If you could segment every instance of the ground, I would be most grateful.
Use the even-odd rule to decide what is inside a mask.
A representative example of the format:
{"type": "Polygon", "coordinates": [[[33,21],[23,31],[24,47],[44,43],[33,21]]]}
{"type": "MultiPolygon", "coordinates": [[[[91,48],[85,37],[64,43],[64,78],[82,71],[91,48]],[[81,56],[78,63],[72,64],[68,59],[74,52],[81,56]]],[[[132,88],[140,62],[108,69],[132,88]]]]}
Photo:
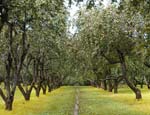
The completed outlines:
{"type": "Polygon", "coordinates": [[[48,93],[45,95],[41,94],[39,98],[38,99],[35,95],[35,92],[32,93],[31,100],[27,102],[26,101],[25,102],[23,97],[17,89],[17,91],[14,104],[13,110],[12,112],[8,112],[4,110],[4,104],[2,104],[2,100],[0,100],[0,115],[72,115],[73,110],[74,106],[74,98],[75,89],[72,87],[62,87],[58,89],[51,92],[52,93],[48,93]]]}
{"type": "Polygon", "coordinates": [[[0,115],[73,115],[74,108],[75,102],[76,89],[78,88],[79,90],[79,115],[150,115],[150,92],[145,86],[142,90],[143,99],[141,100],[135,100],[135,96],[129,88],[125,87],[121,87],[118,94],[114,94],[97,88],[85,86],[78,87],[64,86],[60,88],[55,90],[50,93],[48,93],[45,95],[41,94],[39,98],[36,97],[34,92],[32,93],[31,100],[27,102],[25,101],[24,101],[23,97],[18,90],[16,94],[15,99],[13,110],[12,112],[8,112],[4,110],[4,105],[1,99],[0,100],[0,115]]]}
{"type": "Polygon", "coordinates": [[[118,94],[114,94],[109,92],[104,91],[101,89],[99,89],[91,87],[81,87],[80,90],[80,115],[150,115],[150,91],[149,91],[145,88],[142,90],[143,98],[142,100],[136,100],[134,95],[129,88],[124,87],[120,88],[119,92],[118,94]]]}

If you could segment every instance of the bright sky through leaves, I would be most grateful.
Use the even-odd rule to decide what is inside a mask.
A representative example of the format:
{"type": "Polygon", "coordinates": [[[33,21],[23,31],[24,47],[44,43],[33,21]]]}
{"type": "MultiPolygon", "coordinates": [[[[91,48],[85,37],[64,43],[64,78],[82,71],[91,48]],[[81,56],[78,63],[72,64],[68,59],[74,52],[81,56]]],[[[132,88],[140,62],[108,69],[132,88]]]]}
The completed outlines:
{"type": "MultiPolygon", "coordinates": [[[[77,11],[80,9],[78,8],[85,4],[87,3],[85,2],[81,3],[79,4],[81,5],[78,5],[75,3],[72,4],[70,8],[68,8],[69,14],[70,12],[69,21],[69,25],[68,23],[69,28],[69,32],[72,34],[74,34],[75,33],[77,28],[76,27],[74,24],[74,22],[77,18],[78,16],[77,15],[77,11]]],[[[111,0],[105,0],[103,1],[104,7],[107,7],[111,2],[111,0]]],[[[97,0],[97,4],[99,1],[101,0],[97,0]]]]}

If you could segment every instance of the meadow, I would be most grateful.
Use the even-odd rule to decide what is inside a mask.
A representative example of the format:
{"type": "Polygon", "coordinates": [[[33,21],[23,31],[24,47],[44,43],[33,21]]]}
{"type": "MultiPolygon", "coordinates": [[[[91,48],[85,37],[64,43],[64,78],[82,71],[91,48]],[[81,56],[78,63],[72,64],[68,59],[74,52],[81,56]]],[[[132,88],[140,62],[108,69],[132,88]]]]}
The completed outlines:
{"type": "Polygon", "coordinates": [[[33,91],[31,96],[31,100],[29,101],[25,101],[18,89],[16,93],[14,104],[13,111],[8,111],[4,110],[4,104],[2,100],[0,98],[0,115],[73,115],[74,106],[75,102],[75,91],[77,87],[79,90],[79,115],[150,115],[150,91],[145,87],[141,90],[143,99],[141,100],[136,100],[134,94],[128,87],[124,86],[120,87],[119,90],[118,94],[114,94],[111,92],[105,91],[102,89],[97,88],[88,86],[80,86],[76,87],[70,86],[62,86],[61,88],[51,91],[53,92],[48,93],[45,95],[41,94],[39,98],[35,96],[35,92],[33,91]]]}
{"type": "Polygon", "coordinates": [[[80,87],[80,115],[150,115],[150,91],[145,87],[141,90],[142,92],[143,99],[141,100],[136,100],[135,97],[134,93],[128,88],[126,86],[122,86],[124,87],[119,88],[119,93],[117,94],[113,94],[112,92],[108,92],[101,89],[90,87],[80,87]]]}
{"type": "Polygon", "coordinates": [[[15,96],[14,106],[13,107],[13,111],[6,111],[4,108],[4,104],[2,100],[0,98],[0,115],[71,115],[73,111],[74,103],[74,98],[75,92],[73,87],[61,87],[61,88],[51,91],[53,92],[48,93],[45,95],[41,94],[40,97],[36,97],[35,94],[34,89],[31,95],[31,100],[26,102],[18,89],[15,96]]]}

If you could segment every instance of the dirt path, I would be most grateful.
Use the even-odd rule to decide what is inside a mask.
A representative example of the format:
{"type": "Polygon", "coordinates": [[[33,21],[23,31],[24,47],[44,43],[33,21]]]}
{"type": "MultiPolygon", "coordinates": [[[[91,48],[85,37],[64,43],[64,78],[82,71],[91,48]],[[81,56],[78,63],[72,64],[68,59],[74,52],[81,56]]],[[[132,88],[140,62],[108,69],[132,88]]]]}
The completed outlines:
{"type": "Polygon", "coordinates": [[[76,92],[75,101],[74,111],[74,115],[79,115],[79,88],[76,88],[76,92]]]}

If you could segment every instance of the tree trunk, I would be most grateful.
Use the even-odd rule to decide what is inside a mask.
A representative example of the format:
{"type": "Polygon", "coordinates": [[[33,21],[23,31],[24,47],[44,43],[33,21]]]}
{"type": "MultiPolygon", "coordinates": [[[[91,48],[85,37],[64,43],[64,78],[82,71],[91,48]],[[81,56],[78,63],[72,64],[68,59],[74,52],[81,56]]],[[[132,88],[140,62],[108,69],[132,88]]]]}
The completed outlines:
{"type": "Polygon", "coordinates": [[[22,84],[18,84],[18,87],[24,97],[25,100],[28,101],[30,100],[31,93],[34,86],[34,82],[33,85],[32,83],[29,89],[25,88],[27,89],[25,91],[22,86],[20,85],[22,84]]]}
{"type": "Polygon", "coordinates": [[[104,90],[107,90],[107,84],[106,80],[102,81],[104,82],[104,90]]]}
{"type": "Polygon", "coordinates": [[[50,82],[47,82],[48,90],[49,93],[50,91],[51,93],[52,89],[50,82]]]}
{"type": "Polygon", "coordinates": [[[46,95],[46,89],[43,89],[43,94],[46,95]]]}
{"type": "Polygon", "coordinates": [[[141,88],[143,88],[143,83],[141,83],[141,88]]]}
{"type": "Polygon", "coordinates": [[[127,72],[125,60],[124,54],[122,52],[118,51],[120,62],[121,67],[122,71],[123,78],[124,78],[127,84],[130,88],[135,94],[136,95],[136,99],[142,99],[141,91],[132,84],[127,77],[127,72]]]}
{"type": "Polygon", "coordinates": [[[150,88],[150,84],[148,82],[147,87],[149,90],[150,88]]]}
{"type": "Polygon", "coordinates": [[[90,83],[92,87],[93,86],[94,88],[94,83],[91,79],[90,83]]]}
{"type": "Polygon", "coordinates": [[[111,81],[112,80],[108,80],[108,87],[109,85],[108,91],[111,92],[112,92],[113,88],[111,81]]]}
{"type": "Polygon", "coordinates": [[[98,85],[100,89],[101,87],[101,81],[98,81],[98,85]]]}
{"type": "Polygon", "coordinates": [[[5,105],[5,109],[9,111],[13,110],[12,109],[13,102],[14,100],[14,96],[13,95],[11,96],[6,98],[5,105]]]}
{"type": "Polygon", "coordinates": [[[135,94],[136,95],[136,99],[142,99],[141,91],[137,88],[129,81],[127,77],[124,77],[125,80],[127,84],[130,88],[135,94]]]}
{"type": "Polygon", "coordinates": [[[44,84],[42,87],[43,94],[45,95],[46,93],[47,88],[44,84]]]}
{"type": "Polygon", "coordinates": [[[144,82],[144,76],[141,83],[141,88],[143,88],[144,82]]]}
{"type": "Polygon", "coordinates": [[[26,92],[25,99],[27,101],[31,100],[30,99],[30,94],[32,93],[26,92]]]}
{"type": "Polygon", "coordinates": [[[40,89],[38,87],[36,90],[36,96],[39,97],[40,93],[40,89]]]}
{"type": "Polygon", "coordinates": [[[101,87],[105,90],[107,90],[107,85],[106,80],[100,80],[102,81],[101,85],[102,83],[101,87]]]}
{"type": "Polygon", "coordinates": [[[48,86],[48,92],[51,92],[52,90],[50,86],[48,86]]]}
{"type": "Polygon", "coordinates": [[[117,79],[114,79],[114,94],[117,94],[118,92],[118,84],[117,79]]]}
{"type": "Polygon", "coordinates": [[[36,92],[36,96],[39,97],[41,89],[41,84],[40,84],[36,87],[34,87],[36,92]]]}

